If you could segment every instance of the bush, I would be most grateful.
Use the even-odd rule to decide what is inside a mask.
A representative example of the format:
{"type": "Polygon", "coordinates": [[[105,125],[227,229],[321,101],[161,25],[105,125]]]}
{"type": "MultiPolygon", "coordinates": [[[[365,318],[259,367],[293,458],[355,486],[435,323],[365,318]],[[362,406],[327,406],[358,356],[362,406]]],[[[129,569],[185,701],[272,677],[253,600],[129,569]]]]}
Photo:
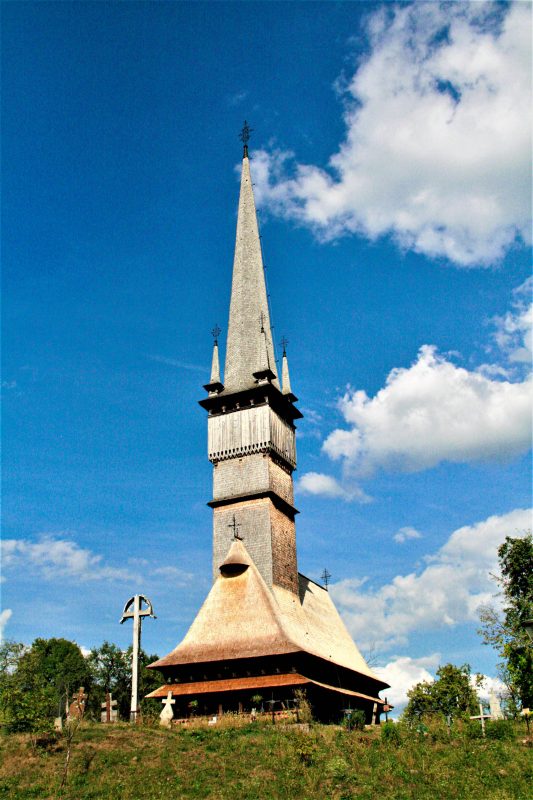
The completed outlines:
{"type": "Polygon", "coordinates": [[[486,736],[488,739],[507,740],[513,739],[515,735],[513,723],[507,720],[495,720],[486,722],[486,736]]]}
{"type": "Polygon", "coordinates": [[[310,766],[314,763],[316,754],[316,748],[313,742],[308,739],[302,738],[298,743],[296,750],[296,754],[300,762],[305,766],[310,766]]]}
{"type": "Polygon", "coordinates": [[[401,735],[400,731],[395,723],[389,721],[381,724],[381,741],[388,744],[398,745],[401,744],[401,735]]]}
{"type": "Polygon", "coordinates": [[[329,776],[338,781],[344,781],[350,774],[350,768],[345,759],[339,756],[335,756],[326,762],[326,772],[329,776]]]}
{"type": "Polygon", "coordinates": [[[478,721],[469,720],[464,722],[463,729],[463,734],[466,739],[470,740],[481,739],[483,735],[481,725],[478,721]]]}
{"type": "Polygon", "coordinates": [[[364,711],[358,709],[351,711],[350,715],[346,714],[343,718],[342,723],[343,727],[349,730],[363,731],[365,728],[366,717],[364,711]]]}
{"type": "Polygon", "coordinates": [[[296,689],[294,692],[294,697],[297,703],[297,707],[298,721],[302,723],[309,723],[313,721],[312,710],[310,703],[309,703],[305,689],[296,689]]]}

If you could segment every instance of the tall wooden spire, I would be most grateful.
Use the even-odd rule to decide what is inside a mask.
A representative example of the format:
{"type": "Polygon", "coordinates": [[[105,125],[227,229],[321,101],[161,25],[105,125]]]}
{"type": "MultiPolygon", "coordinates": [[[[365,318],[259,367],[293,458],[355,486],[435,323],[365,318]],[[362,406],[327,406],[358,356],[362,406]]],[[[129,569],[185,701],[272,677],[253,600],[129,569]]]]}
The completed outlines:
{"type": "Polygon", "coordinates": [[[268,367],[272,372],[274,385],[278,385],[263,263],[248,155],[243,158],[235,249],[224,377],[224,394],[230,394],[252,388],[257,381],[254,375],[262,361],[262,349],[266,346],[268,367]]]}
{"type": "Polygon", "coordinates": [[[297,511],[294,506],[292,473],[296,466],[295,420],[302,416],[293,403],[294,395],[282,394],[276,368],[264,271],[247,148],[250,130],[246,123],[241,137],[245,146],[242,168],[224,376],[219,376],[217,356],[214,352],[211,380],[206,386],[210,396],[199,402],[208,412],[208,456],[213,465],[213,498],[209,504],[213,509],[213,578],[217,577],[231,541],[230,527],[237,522],[246,543],[247,549],[268,586],[280,585],[295,595],[298,591],[295,527],[294,518],[297,511]]]}

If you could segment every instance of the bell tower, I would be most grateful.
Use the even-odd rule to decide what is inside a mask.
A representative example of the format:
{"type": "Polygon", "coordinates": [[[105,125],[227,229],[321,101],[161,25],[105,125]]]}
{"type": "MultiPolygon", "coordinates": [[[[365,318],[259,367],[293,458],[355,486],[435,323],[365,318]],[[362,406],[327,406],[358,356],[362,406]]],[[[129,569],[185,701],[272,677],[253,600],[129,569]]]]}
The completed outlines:
{"type": "Polygon", "coordinates": [[[225,363],[223,382],[220,373],[218,343],[219,330],[215,328],[211,379],[205,386],[208,396],[199,403],[208,411],[208,457],[213,465],[213,499],[208,503],[213,509],[213,573],[215,580],[234,538],[243,538],[247,550],[268,586],[277,586],[298,593],[294,498],[292,473],[296,467],[295,420],[303,416],[294,404],[297,399],[291,392],[286,351],[284,346],[282,364],[282,385],[279,381],[275,359],[261,248],[247,148],[250,130],[246,121],[241,136],[244,145],[225,363]]]}

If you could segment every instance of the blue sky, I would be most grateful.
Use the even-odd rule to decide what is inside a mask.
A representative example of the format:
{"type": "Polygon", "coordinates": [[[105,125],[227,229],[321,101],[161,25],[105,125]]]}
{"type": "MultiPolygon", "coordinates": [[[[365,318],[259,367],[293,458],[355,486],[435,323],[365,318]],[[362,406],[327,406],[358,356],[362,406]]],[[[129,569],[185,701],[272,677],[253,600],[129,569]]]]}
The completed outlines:
{"type": "Polygon", "coordinates": [[[206,418],[198,403],[208,376],[212,325],[227,323],[238,191],[239,131],[245,117],[254,128],[251,153],[276,338],[288,337],[292,384],[306,418],[299,425],[297,486],[299,570],[316,579],[327,565],[335,598],[355,639],[385,670],[398,704],[410,682],[432,675],[439,663],[468,661],[473,669],[495,677],[495,656],[477,637],[476,607],[490,599],[498,543],[530,526],[530,433],[531,295],[530,264],[530,6],[518,4],[221,3],[11,3],[3,6],[3,540],[2,620],[5,636],[28,642],[37,636],[65,636],[88,648],[108,639],[127,646],[132,631],[118,625],[122,604],[138,590],[151,598],[158,618],[144,625],[144,648],[163,655],[183,636],[209,587],[211,567],[211,468],[206,456],[206,418]]]}

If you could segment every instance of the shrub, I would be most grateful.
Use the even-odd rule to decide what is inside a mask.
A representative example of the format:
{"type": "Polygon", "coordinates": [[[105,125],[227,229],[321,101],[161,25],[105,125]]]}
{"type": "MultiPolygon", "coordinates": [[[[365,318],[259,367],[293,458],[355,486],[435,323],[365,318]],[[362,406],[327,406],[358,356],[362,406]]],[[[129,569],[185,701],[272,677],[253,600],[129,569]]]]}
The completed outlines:
{"type": "Polygon", "coordinates": [[[296,755],[301,763],[306,766],[310,766],[315,762],[316,749],[313,743],[308,739],[302,738],[298,743],[296,749],[296,755]]]}
{"type": "Polygon", "coordinates": [[[350,775],[350,769],[348,764],[341,756],[335,756],[326,762],[326,772],[334,779],[338,781],[344,780],[350,775]]]}
{"type": "Polygon", "coordinates": [[[356,730],[361,731],[365,729],[366,716],[364,711],[359,709],[353,712],[351,720],[353,729],[356,730]]]}
{"type": "Polygon", "coordinates": [[[381,741],[385,743],[396,745],[401,744],[401,735],[400,731],[395,723],[389,721],[381,724],[381,741]]]}
{"type": "Polygon", "coordinates": [[[514,728],[512,722],[507,720],[495,720],[486,722],[486,736],[488,739],[509,740],[514,738],[514,728]]]}
{"type": "Polygon", "coordinates": [[[297,703],[298,715],[298,721],[302,723],[308,723],[313,722],[312,709],[307,697],[306,691],[303,689],[296,689],[294,692],[294,696],[297,703]]]}
{"type": "Polygon", "coordinates": [[[478,721],[469,720],[464,722],[463,729],[463,734],[466,739],[470,740],[481,739],[483,735],[481,725],[478,721]]]}

